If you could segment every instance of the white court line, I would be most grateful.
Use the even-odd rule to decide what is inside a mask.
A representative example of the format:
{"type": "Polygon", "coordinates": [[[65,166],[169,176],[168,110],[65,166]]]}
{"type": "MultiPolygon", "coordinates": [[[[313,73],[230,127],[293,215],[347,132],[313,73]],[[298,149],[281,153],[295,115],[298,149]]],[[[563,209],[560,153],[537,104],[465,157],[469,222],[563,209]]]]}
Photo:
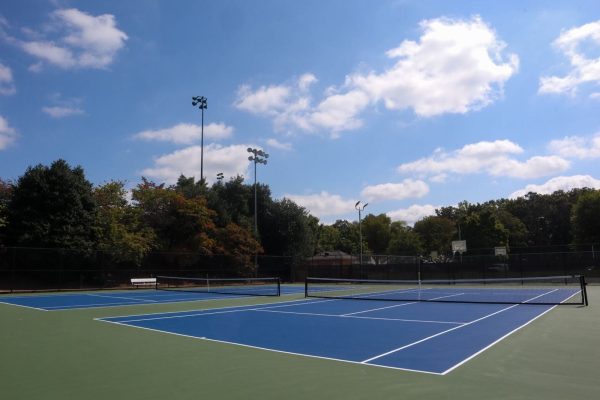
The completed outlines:
{"type": "MultiPolygon", "coordinates": [[[[372,309],[351,313],[343,314],[343,316],[348,316],[375,311],[379,310],[405,306],[413,304],[418,304],[421,302],[417,301],[415,302],[404,303],[402,304],[389,306],[372,309]]],[[[437,297],[432,299],[428,299],[427,301],[431,301],[449,297],[458,296],[465,294],[466,293],[457,293],[459,294],[455,294],[437,297]]]]}
{"type": "MultiPolygon", "coordinates": [[[[515,304],[497,311],[493,313],[489,314],[477,319],[456,327],[443,331],[425,338],[408,344],[398,348],[362,361],[362,363],[368,363],[372,361],[408,348],[429,340],[452,331],[468,326],[485,319],[518,306],[521,304],[515,304]]],[[[558,288],[540,295],[527,300],[527,302],[534,300],[545,295],[549,294],[558,290],[558,288]]]]}
{"type": "MultiPolygon", "coordinates": [[[[264,303],[265,305],[276,304],[274,305],[261,308],[255,308],[256,305],[242,306],[236,306],[224,307],[225,309],[232,308],[236,309],[231,310],[212,312],[205,312],[212,309],[202,310],[196,310],[186,314],[180,315],[160,316],[149,318],[141,318],[118,321],[125,323],[157,320],[192,317],[221,314],[250,311],[257,311],[265,309],[277,308],[295,306],[298,304],[286,304],[268,303],[264,303]],[[250,307],[248,308],[241,308],[243,307],[250,307]]],[[[310,302],[306,304],[313,304],[334,301],[339,299],[334,299],[330,300],[326,300],[310,302]]],[[[158,313],[154,315],[169,314],[167,313],[158,313]]],[[[121,317],[108,317],[111,319],[119,318],[121,317]]],[[[304,299],[296,301],[305,301],[304,299]]],[[[99,320],[105,320],[104,318],[99,320]]]]}
{"type": "Polygon", "coordinates": [[[0,301],[1,304],[5,304],[13,306],[23,307],[24,308],[33,309],[41,311],[49,311],[46,309],[29,306],[13,303],[8,302],[0,301]]]}
{"type": "Polygon", "coordinates": [[[265,312],[287,314],[330,317],[362,319],[371,320],[400,321],[398,322],[412,322],[429,323],[444,324],[461,325],[466,323],[464,322],[443,321],[431,320],[425,320],[407,319],[395,318],[373,317],[369,317],[355,316],[344,314],[345,315],[333,314],[307,313],[305,312],[292,312],[282,311],[263,309],[248,310],[250,311],[265,312]]]}
{"type": "MultiPolygon", "coordinates": [[[[487,346],[473,354],[467,358],[458,363],[447,370],[441,373],[441,375],[445,375],[472,359],[499,342],[507,337],[512,334],[523,328],[539,318],[552,310],[559,305],[555,305],[550,308],[542,313],[538,315],[524,324],[516,328],[508,333],[487,346]]],[[[565,302],[574,296],[579,293],[575,293],[562,301],[561,300],[561,304],[565,302]]]]}
{"type": "MultiPolygon", "coordinates": [[[[314,355],[286,351],[269,348],[250,345],[229,341],[220,340],[177,333],[175,332],[126,324],[119,322],[115,322],[97,318],[96,320],[137,329],[141,329],[160,333],[179,336],[193,339],[225,344],[234,345],[247,348],[262,350],[283,354],[333,361],[359,365],[364,366],[361,362],[314,355]]],[[[442,375],[439,373],[430,371],[388,366],[373,364],[369,364],[368,367],[374,367],[412,372],[424,373],[432,375],[442,375]]]]}
{"type": "Polygon", "coordinates": [[[83,295],[89,296],[105,298],[116,299],[120,299],[136,301],[142,301],[147,302],[145,301],[152,302],[158,302],[157,300],[153,300],[141,299],[133,297],[116,296],[108,295],[104,295],[87,293],[83,295]]]}

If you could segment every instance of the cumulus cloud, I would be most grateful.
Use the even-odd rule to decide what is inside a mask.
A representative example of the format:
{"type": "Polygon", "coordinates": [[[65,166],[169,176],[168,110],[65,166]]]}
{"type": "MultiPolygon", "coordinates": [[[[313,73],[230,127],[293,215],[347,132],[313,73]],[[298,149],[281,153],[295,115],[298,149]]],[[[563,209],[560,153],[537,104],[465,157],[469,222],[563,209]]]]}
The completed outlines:
{"type": "Polygon", "coordinates": [[[429,191],[429,186],[424,182],[420,180],[405,179],[400,183],[388,183],[369,186],[366,187],[362,190],[361,195],[370,201],[393,200],[401,200],[409,198],[420,198],[426,195],[429,191]]]}
{"type": "Polygon", "coordinates": [[[525,196],[528,192],[534,192],[540,194],[550,194],[559,190],[567,191],[578,188],[587,188],[600,189],[600,180],[594,178],[589,175],[577,175],[573,176],[561,176],[553,178],[540,185],[531,184],[526,186],[524,189],[518,190],[512,193],[509,197],[514,198],[525,196]]]}
{"type": "Polygon", "coordinates": [[[305,208],[313,215],[319,218],[346,214],[354,211],[355,200],[344,199],[340,196],[323,191],[317,194],[303,195],[284,194],[284,197],[291,200],[305,208]]]}
{"type": "Polygon", "coordinates": [[[375,71],[365,74],[357,73],[346,76],[343,84],[338,87],[329,87],[319,101],[313,104],[307,90],[317,79],[311,74],[306,74],[292,84],[262,86],[253,90],[248,84],[240,87],[235,105],[239,109],[272,118],[277,130],[294,129],[311,132],[326,130],[334,137],[339,136],[340,132],[358,129],[364,124],[359,115],[368,107],[381,102],[389,110],[412,109],[418,116],[429,117],[447,113],[464,113],[482,108],[501,96],[504,83],[518,71],[518,57],[513,54],[503,57],[504,44],[490,27],[477,16],[467,20],[457,20],[442,18],[422,21],[420,25],[423,33],[418,41],[405,40],[385,54],[396,62],[393,66],[382,72],[375,71]]]}
{"type": "Polygon", "coordinates": [[[94,16],[77,9],[72,8],[55,10],[50,16],[54,28],[43,34],[37,34],[38,38],[34,40],[20,40],[13,37],[7,37],[8,41],[14,44],[30,55],[36,57],[39,61],[30,67],[30,71],[39,72],[44,64],[50,64],[64,69],[83,68],[95,68],[100,69],[105,68],[113,62],[118,52],[123,48],[128,37],[126,33],[118,29],[114,15],[106,14],[94,16]]]}
{"type": "MultiPolygon", "coordinates": [[[[154,166],[141,171],[142,175],[167,183],[175,183],[180,175],[193,176],[199,179],[201,167],[201,146],[191,146],[159,157],[154,160],[154,166]]],[[[204,177],[209,182],[215,182],[217,173],[223,173],[226,177],[230,177],[240,175],[246,175],[249,164],[247,157],[247,148],[256,146],[243,144],[228,146],[223,146],[216,144],[211,144],[204,147],[204,177]]]]}
{"type": "Polygon", "coordinates": [[[71,116],[84,114],[84,111],[82,109],[75,107],[52,106],[50,107],[42,107],[42,111],[47,114],[54,118],[63,118],[71,116]]]}
{"type": "MultiPolygon", "coordinates": [[[[574,95],[580,86],[586,83],[600,83],[600,57],[588,57],[582,49],[582,44],[587,43],[593,43],[597,48],[600,47],[600,20],[564,31],[553,43],[554,47],[564,55],[568,59],[572,69],[564,76],[544,76],[540,78],[539,93],[543,94],[550,93],[574,95]]],[[[595,98],[598,93],[592,93],[591,97],[595,98]]]]}
{"type": "Polygon", "coordinates": [[[550,150],[563,157],[569,158],[586,159],[600,158],[600,133],[596,133],[595,135],[589,137],[573,136],[568,136],[558,140],[554,140],[550,142],[549,147],[550,150]]]}
{"type": "Polygon", "coordinates": [[[8,122],[4,117],[0,116],[0,151],[5,149],[16,140],[17,136],[16,130],[10,126],[8,122]]]}
{"type": "Polygon", "coordinates": [[[4,64],[0,63],[0,95],[11,95],[16,93],[16,88],[14,84],[12,72],[10,68],[4,64]]]}
{"type": "Polygon", "coordinates": [[[441,208],[438,206],[428,205],[412,205],[408,208],[392,211],[385,213],[394,221],[403,221],[412,226],[416,222],[421,219],[428,216],[435,215],[435,210],[441,208]]]}
{"type": "Polygon", "coordinates": [[[466,174],[485,173],[495,176],[503,176],[517,178],[534,178],[559,173],[567,169],[570,165],[569,161],[557,156],[535,156],[523,161],[516,160],[514,156],[524,152],[520,146],[508,140],[498,140],[491,142],[485,141],[466,145],[459,149],[451,152],[447,152],[441,149],[437,149],[432,156],[420,159],[413,162],[402,164],[396,170],[403,174],[410,173],[437,178],[442,174],[466,174]]]}
{"type": "MultiPolygon", "coordinates": [[[[178,144],[190,144],[201,140],[202,130],[202,126],[193,124],[181,123],[172,127],[158,130],[148,130],[140,132],[134,135],[134,138],[147,141],[157,141],[170,142],[178,144]]],[[[204,126],[204,139],[220,140],[228,138],[232,136],[234,128],[223,123],[212,123],[204,126]]]]}
{"type": "Polygon", "coordinates": [[[269,138],[266,142],[268,146],[275,148],[279,150],[287,151],[291,151],[292,149],[292,145],[291,143],[287,143],[281,142],[274,138],[269,138]]]}
{"type": "Polygon", "coordinates": [[[406,40],[386,53],[389,58],[398,59],[395,65],[383,73],[357,74],[348,78],[351,85],[362,90],[375,100],[382,100],[388,109],[397,110],[411,108],[418,116],[429,117],[446,113],[464,113],[484,107],[494,101],[502,92],[503,85],[518,69],[518,57],[513,54],[508,55],[508,62],[503,62],[502,52],[506,45],[496,37],[496,33],[479,17],[474,17],[469,20],[456,20],[443,18],[421,21],[420,26],[423,33],[418,42],[406,40]]]}

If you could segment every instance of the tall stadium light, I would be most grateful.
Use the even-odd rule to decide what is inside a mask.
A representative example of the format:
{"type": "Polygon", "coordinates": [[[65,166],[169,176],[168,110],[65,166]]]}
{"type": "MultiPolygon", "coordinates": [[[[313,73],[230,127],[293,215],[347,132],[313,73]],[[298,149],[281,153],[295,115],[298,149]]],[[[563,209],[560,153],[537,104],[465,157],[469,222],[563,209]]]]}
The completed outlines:
{"type": "MultiPolygon", "coordinates": [[[[247,152],[253,154],[248,157],[248,160],[254,162],[254,226],[255,236],[258,241],[257,215],[257,164],[262,164],[266,165],[269,154],[259,149],[251,148],[247,148],[247,152]]],[[[257,256],[255,253],[255,271],[257,267],[257,256]]]]}
{"type": "Polygon", "coordinates": [[[218,172],[220,173],[217,173],[217,181],[220,182],[224,179],[224,174],[222,172],[218,172]]]}
{"type": "Polygon", "coordinates": [[[362,271],[363,249],[362,231],[361,224],[361,213],[368,205],[368,203],[365,203],[365,204],[361,206],[361,200],[357,201],[355,205],[355,209],[358,210],[359,220],[359,230],[360,252],[360,262],[361,274],[362,276],[362,271]]]}
{"type": "Polygon", "coordinates": [[[200,179],[202,183],[203,181],[203,126],[204,114],[204,110],[207,109],[207,98],[202,96],[195,96],[193,97],[192,98],[192,104],[194,107],[198,106],[198,107],[201,111],[202,118],[201,129],[201,175],[200,179]]]}

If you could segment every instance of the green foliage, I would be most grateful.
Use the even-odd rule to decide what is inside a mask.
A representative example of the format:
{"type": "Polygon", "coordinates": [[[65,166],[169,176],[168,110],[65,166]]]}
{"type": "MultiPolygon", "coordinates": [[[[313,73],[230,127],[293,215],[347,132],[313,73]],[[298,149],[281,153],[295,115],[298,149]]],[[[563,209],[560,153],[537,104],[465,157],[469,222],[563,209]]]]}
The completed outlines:
{"type": "Polygon", "coordinates": [[[93,227],[96,220],[96,206],[92,193],[92,184],[85,179],[83,168],[79,167],[71,168],[65,160],[57,160],[49,167],[40,165],[28,168],[24,175],[19,178],[15,186],[9,208],[9,218],[8,235],[11,244],[20,246],[47,247],[88,250],[93,248],[95,240],[93,227]]]}
{"type": "Polygon", "coordinates": [[[422,238],[424,249],[427,252],[436,251],[441,254],[451,251],[451,242],[455,236],[457,231],[457,228],[454,221],[446,217],[436,216],[429,216],[417,221],[414,226],[414,231],[422,238]]]}
{"type": "Polygon", "coordinates": [[[387,250],[391,236],[390,230],[391,220],[386,214],[380,214],[376,216],[372,214],[368,214],[362,221],[362,234],[368,245],[368,248],[375,254],[382,254],[387,250]]]}
{"type": "Polygon", "coordinates": [[[141,223],[141,210],[130,206],[126,199],[127,193],[122,182],[110,182],[93,189],[93,193],[98,209],[96,225],[97,233],[97,249],[109,253],[118,262],[126,262],[140,265],[145,255],[149,253],[156,245],[156,236],[151,228],[141,223]]]}
{"type": "Polygon", "coordinates": [[[590,191],[580,195],[572,210],[572,218],[574,239],[575,243],[579,244],[600,243],[600,191],[590,191]]]}
{"type": "MultiPolygon", "coordinates": [[[[359,254],[360,250],[359,241],[359,231],[358,222],[355,223],[344,220],[338,220],[332,225],[339,233],[339,241],[337,244],[337,249],[350,254],[359,254]]],[[[363,245],[363,252],[368,254],[368,247],[365,242],[363,245]]]]}
{"type": "Polygon", "coordinates": [[[288,199],[284,198],[283,200],[272,202],[265,211],[263,219],[261,219],[260,230],[260,234],[263,246],[267,254],[288,256],[303,257],[313,255],[316,247],[316,239],[309,215],[307,210],[288,199]]]}
{"type": "Polygon", "coordinates": [[[418,255],[423,253],[424,249],[421,238],[411,227],[407,226],[405,222],[401,221],[391,222],[390,229],[390,238],[387,250],[387,254],[400,255],[418,255]]]}
{"type": "Polygon", "coordinates": [[[317,253],[336,250],[341,248],[339,245],[341,238],[341,234],[337,228],[333,226],[320,224],[317,235],[317,247],[316,251],[317,253]]]}
{"type": "Polygon", "coordinates": [[[213,222],[214,212],[207,207],[205,198],[187,199],[179,192],[172,188],[165,188],[164,184],[158,185],[142,177],[142,182],[131,192],[136,207],[140,210],[142,222],[153,230],[159,244],[159,248],[163,250],[194,251],[208,254],[212,253],[216,245],[214,232],[216,227],[213,222]]]}

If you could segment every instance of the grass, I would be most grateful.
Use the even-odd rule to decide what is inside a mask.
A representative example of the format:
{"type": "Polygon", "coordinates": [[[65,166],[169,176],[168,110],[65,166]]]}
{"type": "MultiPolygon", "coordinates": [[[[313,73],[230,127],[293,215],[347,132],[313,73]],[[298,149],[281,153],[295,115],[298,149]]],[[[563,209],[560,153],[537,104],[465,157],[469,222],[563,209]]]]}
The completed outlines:
{"type": "Polygon", "coordinates": [[[290,355],[200,340],[104,323],[93,319],[100,317],[209,308],[267,302],[264,298],[132,306],[47,312],[0,304],[0,392],[5,399],[18,399],[212,399],[380,399],[555,399],[596,398],[600,392],[600,286],[589,286],[590,307],[565,306],[556,308],[445,376],[400,371],[290,355]]]}

